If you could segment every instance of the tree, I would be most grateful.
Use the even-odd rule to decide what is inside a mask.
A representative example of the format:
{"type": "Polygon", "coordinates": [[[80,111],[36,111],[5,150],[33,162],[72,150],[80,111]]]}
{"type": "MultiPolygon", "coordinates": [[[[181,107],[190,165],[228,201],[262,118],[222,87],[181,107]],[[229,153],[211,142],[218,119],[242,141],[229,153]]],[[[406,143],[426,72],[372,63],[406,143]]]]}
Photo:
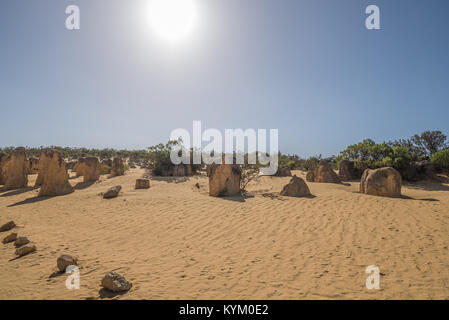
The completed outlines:
{"type": "Polygon", "coordinates": [[[354,161],[357,168],[376,168],[390,166],[399,169],[405,168],[410,162],[412,157],[409,152],[408,148],[400,146],[392,146],[391,143],[384,143],[376,144],[372,139],[366,139],[357,144],[349,146],[346,150],[342,151],[337,160],[350,160],[354,161]]]}
{"type": "Polygon", "coordinates": [[[447,137],[440,131],[426,131],[419,135],[415,134],[411,139],[417,150],[419,154],[422,158],[430,159],[435,153],[448,147],[447,141],[447,137]]]}

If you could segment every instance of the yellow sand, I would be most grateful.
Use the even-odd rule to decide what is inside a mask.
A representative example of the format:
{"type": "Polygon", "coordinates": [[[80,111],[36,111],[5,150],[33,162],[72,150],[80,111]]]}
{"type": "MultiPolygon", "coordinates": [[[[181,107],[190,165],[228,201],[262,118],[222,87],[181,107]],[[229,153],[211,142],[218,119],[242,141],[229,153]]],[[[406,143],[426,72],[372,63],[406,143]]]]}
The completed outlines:
{"type": "MultiPolygon", "coordinates": [[[[358,182],[343,185],[307,183],[316,198],[291,198],[278,196],[280,191],[290,178],[263,177],[258,184],[251,184],[249,188],[256,196],[243,201],[208,197],[208,179],[203,176],[177,179],[167,178],[152,179],[150,190],[134,190],[135,179],[145,174],[142,169],[132,169],[127,175],[110,179],[102,176],[101,181],[91,185],[82,185],[71,195],[51,198],[36,198],[38,189],[0,192],[0,225],[12,219],[21,227],[14,230],[37,245],[37,252],[14,261],[14,244],[0,244],[0,299],[99,299],[103,298],[126,299],[436,299],[449,298],[449,185],[434,183],[403,186],[404,199],[393,199],[357,194],[358,182]],[[56,258],[63,253],[75,255],[80,258],[81,290],[66,290],[66,275],[50,277],[56,270],[56,258]],[[105,273],[115,270],[133,282],[133,288],[124,295],[110,296],[100,292],[100,282],[105,273]],[[379,291],[365,288],[365,268],[370,265],[378,265],[382,274],[379,291]],[[99,194],[114,185],[121,185],[123,193],[116,199],[104,200],[99,194]]],[[[80,182],[82,178],[70,179],[73,186],[80,182]]],[[[30,176],[29,186],[34,184],[35,176],[30,176]]],[[[11,232],[0,233],[1,239],[11,232]]]]}

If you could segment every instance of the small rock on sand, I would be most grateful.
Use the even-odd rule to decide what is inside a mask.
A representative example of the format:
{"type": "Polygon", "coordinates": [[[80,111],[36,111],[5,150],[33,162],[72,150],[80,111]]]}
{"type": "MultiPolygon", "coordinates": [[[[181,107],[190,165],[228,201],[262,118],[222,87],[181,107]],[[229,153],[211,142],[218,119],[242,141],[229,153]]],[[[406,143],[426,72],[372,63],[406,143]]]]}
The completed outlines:
{"type": "Polygon", "coordinates": [[[150,187],[150,180],[148,179],[138,179],[136,180],[135,189],[149,189],[150,187]]]}
{"type": "Polygon", "coordinates": [[[17,233],[11,233],[11,234],[5,237],[2,242],[5,244],[10,243],[16,241],[17,237],[17,233]]]}
{"type": "Polygon", "coordinates": [[[20,257],[24,256],[35,251],[36,251],[36,246],[32,245],[25,245],[21,247],[20,246],[17,250],[16,248],[15,254],[20,257]]]}
{"type": "Polygon", "coordinates": [[[102,280],[102,284],[101,282],[102,287],[108,290],[115,292],[121,292],[130,290],[132,286],[132,283],[127,281],[123,276],[115,272],[108,272],[102,280]]]}
{"type": "Polygon", "coordinates": [[[28,244],[30,242],[28,238],[26,237],[19,237],[15,240],[14,244],[17,248],[18,247],[28,244]]]}
{"type": "Polygon", "coordinates": [[[5,232],[10,230],[14,228],[15,226],[16,228],[16,223],[15,225],[14,221],[10,221],[6,223],[0,227],[0,232],[5,232]]]}
{"type": "Polygon", "coordinates": [[[58,269],[62,272],[66,272],[65,271],[67,267],[72,265],[76,266],[78,265],[78,261],[77,257],[74,257],[69,255],[63,254],[65,255],[61,255],[57,260],[57,265],[58,269]]]}
{"type": "Polygon", "coordinates": [[[105,199],[109,199],[117,197],[121,189],[121,186],[116,186],[109,189],[103,194],[103,198],[105,199]]]}

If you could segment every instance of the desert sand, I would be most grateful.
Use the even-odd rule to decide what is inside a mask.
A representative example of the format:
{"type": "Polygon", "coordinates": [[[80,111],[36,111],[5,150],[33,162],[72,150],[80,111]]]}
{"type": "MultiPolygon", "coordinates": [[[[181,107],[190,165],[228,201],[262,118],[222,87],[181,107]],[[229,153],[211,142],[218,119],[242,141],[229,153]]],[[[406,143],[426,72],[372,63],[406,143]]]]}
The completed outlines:
{"type": "MultiPolygon", "coordinates": [[[[404,185],[399,199],[370,196],[358,193],[359,182],[341,184],[307,183],[314,197],[306,198],[283,197],[278,194],[291,178],[263,177],[258,183],[251,183],[248,189],[255,196],[249,199],[208,197],[208,179],[204,176],[181,178],[151,178],[151,189],[134,190],[135,181],[146,173],[142,169],[131,169],[126,175],[110,178],[103,176],[97,183],[82,183],[82,177],[69,179],[76,191],[66,196],[38,198],[38,188],[0,192],[0,224],[13,219],[19,227],[14,229],[19,235],[28,237],[37,248],[36,252],[15,260],[13,244],[0,244],[0,299],[449,299],[449,184],[432,182],[404,185]],[[67,290],[65,284],[67,274],[56,275],[56,260],[62,253],[79,257],[81,280],[80,290],[67,290]],[[100,292],[100,281],[108,271],[118,271],[134,284],[132,289],[121,296],[100,292]],[[365,268],[370,265],[377,265],[381,271],[380,290],[367,290],[365,268]],[[122,185],[122,192],[118,198],[105,200],[99,194],[116,185],[122,185]]],[[[28,185],[33,186],[37,175],[30,175],[28,185]]],[[[304,172],[294,171],[299,176],[305,178],[304,172]]],[[[1,239],[11,232],[2,232],[1,239]]]]}

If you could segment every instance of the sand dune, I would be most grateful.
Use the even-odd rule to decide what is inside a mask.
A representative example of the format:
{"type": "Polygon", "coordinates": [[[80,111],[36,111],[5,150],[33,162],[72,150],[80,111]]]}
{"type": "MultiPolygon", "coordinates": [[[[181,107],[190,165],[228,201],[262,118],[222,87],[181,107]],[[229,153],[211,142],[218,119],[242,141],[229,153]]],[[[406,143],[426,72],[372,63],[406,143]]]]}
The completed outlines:
{"type": "MultiPolygon", "coordinates": [[[[37,198],[38,189],[0,192],[0,224],[13,219],[19,226],[15,232],[28,237],[37,247],[36,253],[14,260],[14,244],[0,244],[0,299],[331,299],[449,299],[449,185],[432,183],[403,186],[404,198],[398,199],[376,197],[359,194],[357,181],[344,185],[308,183],[314,198],[292,198],[279,196],[280,191],[290,178],[264,177],[257,183],[252,183],[249,189],[256,197],[243,200],[239,198],[213,198],[208,196],[208,180],[203,176],[184,178],[153,178],[150,190],[134,190],[135,179],[145,174],[142,169],[132,169],[128,174],[91,184],[82,184],[82,177],[69,180],[78,189],[70,195],[50,198],[37,198]],[[56,258],[63,253],[75,254],[80,259],[81,290],[67,290],[65,286],[66,275],[50,277],[56,270],[56,258]],[[124,295],[105,295],[100,292],[100,281],[107,271],[118,271],[133,283],[133,288],[124,295]],[[382,274],[379,291],[365,288],[365,268],[370,265],[378,265],[382,274]],[[98,195],[114,185],[121,185],[123,193],[117,199],[105,200],[98,195]]],[[[29,185],[34,185],[35,175],[30,177],[29,185]]],[[[1,238],[10,233],[0,233],[1,238]]]]}

